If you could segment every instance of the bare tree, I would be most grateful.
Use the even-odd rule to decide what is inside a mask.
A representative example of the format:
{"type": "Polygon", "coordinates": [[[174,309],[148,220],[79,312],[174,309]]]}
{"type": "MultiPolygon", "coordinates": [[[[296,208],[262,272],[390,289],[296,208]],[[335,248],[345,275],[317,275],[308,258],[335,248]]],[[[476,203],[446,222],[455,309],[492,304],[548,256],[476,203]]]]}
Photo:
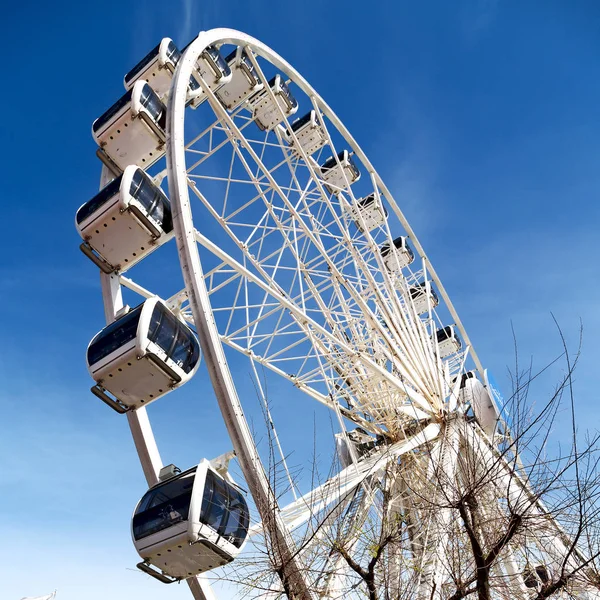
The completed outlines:
{"type": "MultiPolygon", "coordinates": [[[[576,428],[573,377],[580,351],[571,356],[561,333],[563,348],[560,358],[565,370],[552,395],[544,403],[530,403],[531,387],[544,371],[534,373],[531,364],[522,369],[517,358],[513,374],[513,391],[505,407],[511,418],[503,420],[493,437],[485,433],[469,407],[469,398],[463,394],[458,410],[440,414],[435,424],[439,431],[436,437],[411,446],[404,440],[377,439],[359,430],[341,437],[347,449],[351,448],[358,465],[366,465],[354,486],[344,487],[344,479],[334,472],[351,473],[353,465],[347,459],[332,469],[323,484],[314,466],[310,479],[315,492],[302,499],[307,516],[295,530],[301,562],[313,573],[313,597],[332,598],[366,597],[370,600],[422,600],[586,598],[599,598],[600,514],[599,435],[580,435],[576,428]],[[550,445],[558,424],[570,433],[568,446],[550,445]]],[[[275,597],[284,593],[277,581],[276,554],[265,539],[255,545],[255,553],[230,576],[236,582],[243,578],[248,594],[275,597]]],[[[271,450],[270,473],[274,490],[289,489],[289,472],[283,477],[281,462],[271,450]]],[[[415,438],[423,432],[424,423],[415,423],[415,438]]]]}

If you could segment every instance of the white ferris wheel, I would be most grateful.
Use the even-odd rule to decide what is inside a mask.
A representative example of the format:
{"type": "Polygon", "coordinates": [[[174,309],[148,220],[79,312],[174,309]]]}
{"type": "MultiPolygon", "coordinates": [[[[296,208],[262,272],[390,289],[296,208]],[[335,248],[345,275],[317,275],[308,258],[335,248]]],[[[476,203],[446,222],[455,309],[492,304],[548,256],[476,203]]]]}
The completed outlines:
{"type": "MultiPolygon", "coordinates": [[[[426,510],[424,498],[442,498],[465,477],[465,464],[495,465],[497,489],[488,489],[480,501],[491,515],[505,511],[499,498],[527,496],[527,483],[497,451],[507,434],[491,386],[448,295],[399,207],[363,151],[323,99],[293,67],[271,49],[246,34],[224,28],[201,32],[182,52],[167,37],[124,77],[127,93],[93,123],[93,134],[103,166],[100,192],[78,210],[76,221],[84,253],[100,268],[107,326],[89,343],[87,358],[96,396],[128,419],[149,487],[133,516],[132,533],[142,569],[164,583],[186,579],[196,599],[212,595],[203,573],[242,559],[252,536],[264,535],[277,566],[268,597],[331,598],[357,593],[351,566],[339,548],[360,558],[375,524],[395,514],[405,531],[390,548],[389,576],[398,590],[412,580],[415,600],[439,598],[450,575],[447,563],[462,534],[453,528],[448,510],[426,510]],[[301,492],[291,480],[291,502],[279,503],[241,406],[248,399],[247,380],[229,367],[234,353],[247,361],[262,399],[283,470],[290,473],[268,406],[287,398],[266,398],[264,380],[277,377],[330,410],[339,428],[334,438],[341,469],[322,484],[301,492]],[[206,457],[188,471],[162,465],[145,406],[189,381],[203,358],[244,480],[235,482],[227,468],[232,455],[206,457]],[[185,287],[163,297],[135,281],[135,266],[174,237],[185,287]],[[140,296],[138,307],[123,306],[122,287],[140,296]],[[257,521],[250,523],[248,505],[257,509],[257,521]]],[[[528,598],[566,547],[563,531],[552,521],[545,522],[538,539],[519,540],[505,549],[495,576],[509,578],[501,597],[528,598]]],[[[572,561],[585,559],[575,552],[572,561]]]]}

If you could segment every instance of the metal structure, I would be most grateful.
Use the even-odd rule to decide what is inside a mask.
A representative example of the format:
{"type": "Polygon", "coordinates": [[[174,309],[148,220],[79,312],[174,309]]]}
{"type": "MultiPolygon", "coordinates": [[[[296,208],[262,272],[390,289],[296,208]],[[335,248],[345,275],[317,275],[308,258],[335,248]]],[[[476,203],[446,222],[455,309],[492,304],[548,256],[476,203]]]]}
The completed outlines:
{"type": "MultiPolygon", "coordinates": [[[[497,451],[498,441],[507,438],[484,369],[441,282],[401,210],[369,160],[327,104],[292,66],[261,42],[231,29],[204,31],[180,54],[160,65],[150,57],[133,71],[160,74],[162,95],[150,108],[122,108],[117,124],[104,115],[101,130],[124,136],[124,123],[134,123],[138,137],[145,126],[150,137],[139,143],[98,138],[103,166],[101,189],[123,171],[128,161],[142,168],[170,199],[175,240],[185,287],[164,300],[169,307],[195,329],[216,397],[240,467],[261,521],[253,524],[250,534],[265,533],[276,567],[280,594],[299,599],[338,597],[350,570],[330,540],[339,536],[358,552],[361,533],[377,515],[376,498],[384,489],[394,497],[389,510],[407,520],[409,546],[397,550],[396,586],[415,576],[415,599],[437,598],[449,575],[443,560],[454,534],[448,510],[430,514],[415,500],[421,495],[440,496],[459,486],[465,475],[465,456],[497,473],[498,489],[487,490],[486,511],[503,511],[497,499],[509,495],[517,503],[528,496],[528,484],[497,451]],[[246,397],[230,361],[248,361],[259,393],[266,402],[262,375],[286,380],[291,388],[331,410],[339,426],[337,440],[342,470],[322,485],[299,496],[290,477],[294,501],[280,507],[241,406],[246,397]],[[318,533],[305,542],[307,529],[319,521],[318,533]],[[131,159],[119,158],[122,147],[131,159]]],[[[85,252],[100,267],[106,319],[109,324],[123,309],[122,286],[144,299],[155,295],[134,281],[125,262],[97,260],[100,251],[84,238],[85,252]]],[[[162,464],[145,408],[119,404],[127,417],[149,487],[157,483],[162,464]]],[[[496,577],[508,577],[511,597],[526,599],[539,575],[526,572],[530,552],[515,546],[503,557],[496,577]]],[[[560,559],[568,542],[557,524],[548,518],[539,539],[526,541],[548,565],[560,559]]],[[[212,594],[202,576],[187,579],[195,599],[212,594]]],[[[131,78],[126,83],[143,101],[145,85],[131,78]]],[[[285,471],[289,473],[273,421],[269,422],[285,471]]],[[[576,551],[570,560],[585,560],[576,551]]]]}

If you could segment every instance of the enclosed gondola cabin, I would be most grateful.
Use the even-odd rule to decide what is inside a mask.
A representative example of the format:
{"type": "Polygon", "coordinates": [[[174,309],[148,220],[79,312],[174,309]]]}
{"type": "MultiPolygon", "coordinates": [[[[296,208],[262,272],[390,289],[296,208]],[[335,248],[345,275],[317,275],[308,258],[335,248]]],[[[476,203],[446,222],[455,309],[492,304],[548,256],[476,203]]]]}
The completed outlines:
{"type": "MultiPolygon", "coordinates": [[[[170,38],[164,38],[161,43],[157,46],[124,77],[124,84],[126,89],[131,89],[137,81],[143,80],[149,83],[159,98],[166,103],[175,69],[182,55],[170,38]]],[[[187,104],[195,108],[206,98],[199,82],[201,74],[210,73],[205,80],[211,89],[217,84],[224,83],[230,79],[230,70],[216,47],[210,45],[200,56],[190,77],[188,91],[190,98],[187,104]]]]}
{"type": "Polygon", "coordinates": [[[478,379],[474,371],[469,371],[462,375],[458,394],[459,400],[463,405],[470,405],[477,421],[483,430],[487,435],[492,436],[496,430],[500,416],[496,405],[484,384],[478,379]]]}
{"type": "MultiPolygon", "coordinates": [[[[224,85],[230,82],[232,78],[232,72],[221,52],[215,45],[208,45],[200,55],[196,63],[196,67],[192,78],[204,81],[210,90],[214,92],[224,85]]],[[[199,85],[192,90],[191,95],[192,99],[191,103],[192,107],[196,107],[206,99],[206,95],[201,86],[199,85]]]]}
{"type": "Polygon", "coordinates": [[[166,583],[187,578],[232,562],[241,551],[247,536],[249,524],[249,511],[245,498],[238,488],[227,481],[215,470],[207,460],[203,460],[197,467],[160,483],[149,490],[137,505],[132,520],[132,535],[136,550],[144,561],[137,566],[147,573],[166,583]]]}
{"type": "Polygon", "coordinates": [[[272,93],[274,99],[266,88],[253,97],[250,102],[253,117],[258,127],[263,131],[272,129],[282,122],[288,117],[296,113],[298,106],[297,100],[291,93],[287,83],[282,79],[281,75],[277,74],[269,81],[268,86],[272,93]]]}
{"type": "Polygon", "coordinates": [[[435,291],[431,286],[431,282],[422,282],[408,288],[408,295],[417,314],[421,315],[436,307],[439,303],[439,299],[435,291]]]}
{"type": "Polygon", "coordinates": [[[383,205],[380,197],[374,193],[353,204],[351,208],[351,216],[359,230],[364,233],[368,231],[371,231],[385,223],[388,215],[387,209],[383,205]]]}
{"type": "Polygon", "coordinates": [[[160,43],[151,51],[124,76],[124,85],[126,90],[130,90],[137,81],[145,81],[149,83],[158,97],[162,99],[168,94],[176,66],[181,57],[181,53],[170,38],[163,38],[160,43]]]}
{"type": "Polygon", "coordinates": [[[144,258],[172,236],[173,227],[170,203],[163,191],[157,186],[143,170],[131,164],[125,170],[123,174],[111,182],[90,200],[80,207],[76,215],[76,227],[84,242],[80,249],[98,266],[106,273],[125,270],[144,258]]]}
{"type": "Polygon", "coordinates": [[[93,137],[100,147],[97,153],[98,157],[118,176],[128,165],[137,165],[145,170],[165,154],[165,140],[166,108],[149,84],[144,81],[137,81],[133,88],[100,117],[94,121],[92,128],[93,137]]]}
{"type": "Polygon", "coordinates": [[[415,257],[412,248],[408,245],[406,237],[401,236],[394,239],[392,246],[389,244],[385,244],[381,247],[380,251],[387,269],[391,272],[395,272],[399,273],[403,268],[409,265],[413,262],[415,257]]]}
{"type": "Polygon", "coordinates": [[[232,111],[243,102],[254,94],[262,90],[264,86],[253,64],[244,48],[238,47],[228,55],[225,60],[231,71],[231,78],[229,82],[222,86],[216,91],[216,95],[226,109],[232,111]]]}
{"type": "Polygon", "coordinates": [[[318,150],[326,144],[327,138],[320,119],[315,110],[311,110],[303,116],[295,120],[291,125],[291,133],[286,129],[284,134],[292,150],[297,157],[301,157],[300,148],[309,156],[318,150]]]}
{"type": "Polygon", "coordinates": [[[153,297],[118,318],[94,337],[87,348],[87,363],[89,372],[96,382],[92,392],[115,410],[122,413],[148,404],[187,382],[194,374],[200,362],[200,348],[195,334],[171,312],[161,299],[153,297]]]}
{"type": "Polygon", "coordinates": [[[450,325],[436,331],[436,341],[437,339],[439,357],[444,358],[459,351],[462,347],[462,343],[460,339],[456,334],[454,326],[450,325]]]}
{"type": "Polygon", "coordinates": [[[347,150],[343,150],[334,157],[330,157],[320,168],[323,180],[327,183],[325,186],[331,194],[337,194],[360,179],[360,172],[351,155],[347,150]]]}
{"type": "Polygon", "coordinates": [[[537,592],[541,591],[543,585],[547,584],[550,580],[550,575],[546,566],[541,564],[539,564],[532,568],[528,566],[523,573],[523,581],[526,587],[534,590],[537,592]]]}

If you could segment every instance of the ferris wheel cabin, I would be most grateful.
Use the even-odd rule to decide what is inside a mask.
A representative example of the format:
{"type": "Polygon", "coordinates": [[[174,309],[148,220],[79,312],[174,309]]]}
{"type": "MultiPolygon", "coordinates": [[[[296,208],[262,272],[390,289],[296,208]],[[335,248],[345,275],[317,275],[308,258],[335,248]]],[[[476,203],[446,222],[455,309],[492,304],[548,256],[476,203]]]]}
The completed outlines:
{"type": "Polygon", "coordinates": [[[137,565],[141,570],[166,583],[187,578],[232,562],[241,551],[247,536],[249,524],[249,509],[242,493],[215,470],[207,460],[202,460],[198,466],[154,486],[145,494],[136,507],[132,521],[132,535],[135,547],[143,562],[137,565]]]}
{"type": "Polygon", "coordinates": [[[542,564],[539,564],[533,567],[527,566],[522,574],[524,583],[527,588],[534,590],[537,592],[541,591],[543,585],[547,584],[550,580],[550,575],[547,566],[542,564]]]}
{"type": "Polygon", "coordinates": [[[126,90],[130,90],[137,81],[143,80],[150,84],[158,97],[162,99],[167,95],[170,89],[172,79],[177,63],[181,57],[181,53],[170,38],[163,38],[160,43],[151,51],[124,76],[124,86],[126,90]]]}
{"type": "Polygon", "coordinates": [[[148,404],[187,382],[194,374],[200,362],[200,348],[195,334],[171,312],[161,299],[154,297],[122,315],[106,327],[92,339],[87,350],[87,361],[88,369],[96,384],[92,389],[93,393],[116,411],[122,413],[148,404]]]}
{"type": "Polygon", "coordinates": [[[332,156],[320,167],[323,181],[326,181],[326,187],[330,193],[337,194],[360,179],[360,172],[348,150],[343,150],[337,154],[337,158],[332,156]]]}
{"type": "Polygon", "coordinates": [[[427,312],[432,308],[435,308],[439,303],[439,299],[435,291],[431,286],[431,282],[421,282],[414,286],[411,286],[408,290],[408,295],[410,298],[417,314],[421,315],[427,312]]]}
{"type": "Polygon", "coordinates": [[[134,265],[170,238],[173,227],[170,203],[165,194],[141,168],[131,165],[125,169],[122,175],[112,181],[90,200],[79,208],[76,215],[76,227],[84,242],[80,249],[104,272],[122,271],[134,265]]]}
{"type": "Polygon", "coordinates": [[[487,435],[492,436],[496,429],[500,416],[496,406],[487,389],[477,377],[474,371],[469,371],[462,375],[458,396],[460,401],[464,404],[470,404],[477,421],[487,435]]]}
{"type": "Polygon", "coordinates": [[[264,131],[272,129],[280,123],[286,118],[296,113],[298,106],[297,100],[292,94],[286,82],[277,74],[269,81],[268,85],[274,96],[274,101],[266,89],[256,94],[251,101],[251,106],[254,120],[259,128],[264,131]]]}
{"type": "MultiPolygon", "coordinates": [[[[170,38],[164,38],[161,43],[157,46],[124,77],[124,84],[126,89],[131,89],[137,81],[143,80],[149,83],[159,98],[166,103],[175,69],[183,53],[178,49],[170,38]]],[[[195,108],[206,99],[198,80],[201,76],[211,72],[211,76],[206,77],[206,83],[212,88],[216,84],[224,83],[230,75],[230,70],[216,47],[210,45],[200,56],[189,82],[189,91],[192,96],[188,104],[195,108]]]]}
{"type": "Polygon", "coordinates": [[[232,73],[230,68],[220,51],[216,46],[210,45],[201,53],[196,63],[196,70],[193,76],[196,86],[193,87],[191,81],[190,84],[194,98],[191,103],[192,107],[196,107],[206,99],[206,95],[195,79],[202,79],[207,85],[210,90],[215,91],[231,81],[232,73]]]}
{"type": "Polygon", "coordinates": [[[351,215],[358,229],[363,233],[371,231],[385,223],[388,215],[387,209],[383,205],[380,198],[374,193],[352,204],[351,211],[351,215]]]}
{"type": "Polygon", "coordinates": [[[141,79],[117,102],[93,123],[92,132],[94,139],[100,147],[97,153],[99,158],[116,174],[120,174],[128,165],[133,164],[145,169],[149,167],[165,154],[165,140],[166,108],[149,84],[141,79]]]}
{"type": "Polygon", "coordinates": [[[395,238],[391,247],[390,244],[383,244],[380,250],[381,254],[384,259],[384,263],[387,269],[391,272],[400,272],[401,269],[409,265],[413,262],[415,257],[412,248],[408,245],[406,237],[402,236],[395,238]]]}
{"type": "MultiPolygon", "coordinates": [[[[317,114],[315,110],[311,110],[302,117],[294,121],[291,125],[291,130],[295,135],[298,143],[300,147],[307,155],[311,155],[325,145],[327,141],[327,137],[320,118],[317,114]]],[[[286,130],[285,134],[289,144],[297,156],[300,156],[300,152],[292,135],[286,130]]]]}
{"type": "Polygon", "coordinates": [[[459,351],[462,347],[462,343],[460,339],[456,334],[454,326],[452,325],[436,330],[436,338],[438,346],[439,357],[444,358],[459,351]]]}
{"type": "Polygon", "coordinates": [[[263,89],[264,85],[261,81],[257,72],[245,49],[238,47],[228,55],[225,60],[231,71],[231,78],[229,82],[222,86],[216,91],[216,95],[226,109],[232,111],[244,101],[257,92],[263,89]]]}

